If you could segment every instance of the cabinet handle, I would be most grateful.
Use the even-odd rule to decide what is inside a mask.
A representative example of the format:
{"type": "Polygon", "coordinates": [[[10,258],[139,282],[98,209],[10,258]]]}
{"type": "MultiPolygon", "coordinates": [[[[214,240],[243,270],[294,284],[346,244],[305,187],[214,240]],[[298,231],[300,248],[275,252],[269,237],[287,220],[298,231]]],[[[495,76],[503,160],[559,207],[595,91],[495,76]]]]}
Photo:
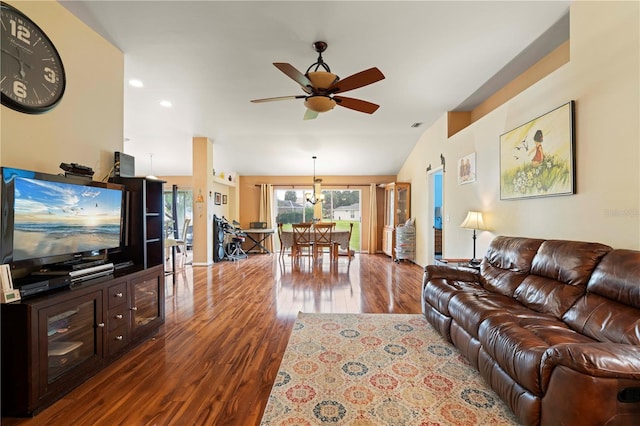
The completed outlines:
{"type": "Polygon", "coordinates": [[[139,309],[137,307],[133,306],[132,308],[131,306],[131,311],[136,311],[139,309]]]}
{"type": "Polygon", "coordinates": [[[98,322],[97,327],[103,328],[105,327],[105,323],[99,323],[98,322]]]}
{"type": "Polygon", "coordinates": [[[123,297],[123,293],[121,292],[117,292],[119,293],[115,293],[114,296],[114,297],[121,298],[123,297]]]}
{"type": "Polygon", "coordinates": [[[115,340],[120,341],[124,340],[123,339],[123,336],[121,335],[119,335],[115,337],[115,340]]]}
{"type": "Polygon", "coordinates": [[[121,314],[117,314],[116,316],[115,314],[115,319],[122,319],[123,317],[123,315],[121,314]]]}

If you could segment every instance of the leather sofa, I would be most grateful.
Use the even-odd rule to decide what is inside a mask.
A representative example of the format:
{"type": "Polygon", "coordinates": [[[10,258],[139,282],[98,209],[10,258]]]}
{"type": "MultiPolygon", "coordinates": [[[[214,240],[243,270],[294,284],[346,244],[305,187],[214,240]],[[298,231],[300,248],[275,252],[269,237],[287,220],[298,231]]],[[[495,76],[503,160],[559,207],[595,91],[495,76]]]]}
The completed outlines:
{"type": "Polygon", "coordinates": [[[427,320],[477,368],[485,380],[525,425],[640,425],[640,251],[614,249],[603,244],[571,241],[537,239],[500,236],[494,239],[482,260],[479,271],[469,268],[434,265],[425,267],[422,289],[422,309],[427,320]]]}

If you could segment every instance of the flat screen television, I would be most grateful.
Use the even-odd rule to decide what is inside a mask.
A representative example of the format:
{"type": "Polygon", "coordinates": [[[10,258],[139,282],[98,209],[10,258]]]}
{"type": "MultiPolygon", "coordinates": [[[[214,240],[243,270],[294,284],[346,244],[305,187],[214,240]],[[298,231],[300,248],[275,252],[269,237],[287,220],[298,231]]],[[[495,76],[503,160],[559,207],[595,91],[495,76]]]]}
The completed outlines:
{"type": "Polygon", "coordinates": [[[121,250],[123,243],[123,218],[124,190],[118,185],[70,179],[63,176],[3,167],[1,187],[2,217],[1,242],[0,252],[2,263],[11,265],[12,271],[35,269],[42,266],[76,261],[86,257],[93,257],[121,250]]]}

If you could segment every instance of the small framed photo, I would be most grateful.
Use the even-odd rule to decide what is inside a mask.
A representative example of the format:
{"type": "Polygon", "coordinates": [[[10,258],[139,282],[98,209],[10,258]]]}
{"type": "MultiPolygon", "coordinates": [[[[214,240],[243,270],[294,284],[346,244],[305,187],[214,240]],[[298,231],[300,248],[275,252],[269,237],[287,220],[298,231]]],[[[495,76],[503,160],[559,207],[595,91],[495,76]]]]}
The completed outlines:
{"type": "Polygon", "coordinates": [[[217,192],[215,192],[214,195],[214,204],[216,205],[220,205],[221,203],[221,193],[217,192]]]}
{"type": "Polygon", "coordinates": [[[459,159],[458,170],[459,170],[458,179],[458,184],[460,185],[470,183],[476,181],[476,153],[474,152],[459,159]]]}
{"type": "Polygon", "coordinates": [[[225,204],[226,205],[228,200],[227,195],[222,195],[222,204],[225,204]]]}

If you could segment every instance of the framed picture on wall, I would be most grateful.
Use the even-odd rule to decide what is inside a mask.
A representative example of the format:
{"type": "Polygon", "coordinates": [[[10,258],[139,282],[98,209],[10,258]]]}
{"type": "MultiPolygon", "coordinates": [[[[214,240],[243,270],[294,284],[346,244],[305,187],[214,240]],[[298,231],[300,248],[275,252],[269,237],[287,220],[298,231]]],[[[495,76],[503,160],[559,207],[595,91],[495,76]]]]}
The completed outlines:
{"type": "Polygon", "coordinates": [[[217,192],[215,192],[214,195],[214,204],[216,205],[220,205],[221,203],[221,193],[217,192]]]}
{"type": "Polygon", "coordinates": [[[571,101],[500,136],[500,200],[506,200],[576,194],[575,151],[574,101],[571,101]]]}
{"type": "Polygon", "coordinates": [[[476,154],[475,152],[459,159],[458,164],[458,184],[460,185],[470,183],[476,181],[476,154]]]}
{"type": "Polygon", "coordinates": [[[227,195],[222,195],[222,204],[227,204],[227,199],[228,201],[227,195]]]}

